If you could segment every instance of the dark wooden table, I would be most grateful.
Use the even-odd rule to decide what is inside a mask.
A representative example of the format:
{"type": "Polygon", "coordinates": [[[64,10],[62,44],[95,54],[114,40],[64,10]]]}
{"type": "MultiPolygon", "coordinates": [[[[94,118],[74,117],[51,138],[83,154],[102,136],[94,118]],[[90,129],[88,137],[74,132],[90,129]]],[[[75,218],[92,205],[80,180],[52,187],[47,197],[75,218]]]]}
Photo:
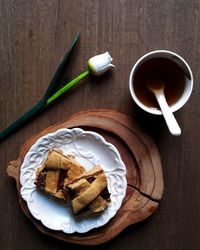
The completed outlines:
{"type": "Polygon", "coordinates": [[[97,79],[93,77],[85,79],[80,86],[64,96],[42,114],[0,144],[0,250],[35,250],[87,249],[89,248],[63,243],[41,234],[26,217],[20,209],[14,181],[6,175],[6,167],[9,161],[17,158],[20,147],[28,138],[46,127],[63,120],[68,116],[81,110],[97,108],[107,108],[117,110],[135,116],[137,121],[144,130],[153,137],[159,149],[162,159],[165,188],[163,199],[156,213],[144,222],[129,227],[113,240],[103,245],[95,247],[95,249],[127,249],[148,250],[152,249],[195,250],[200,249],[200,170],[199,159],[200,137],[199,129],[200,123],[199,83],[200,79],[199,59],[200,53],[200,1],[190,0],[134,0],[130,1],[120,0],[93,0],[53,1],[25,0],[21,1],[1,0],[0,5],[0,129],[4,128],[39,101],[48,85],[64,53],[66,47],[70,44],[77,32],[81,32],[80,39],[74,52],[69,66],[63,79],[70,79],[86,69],[86,63],[89,58],[97,54],[109,51],[113,58],[116,69],[97,79]],[[170,135],[162,118],[149,115],[138,109],[129,94],[128,81],[130,70],[137,59],[147,52],[157,49],[167,49],[178,53],[186,59],[191,66],[194,76],[194,90],[188,103],[176,113],[176,117],[182,129],[182,136],[175,138],[170,135]]]}

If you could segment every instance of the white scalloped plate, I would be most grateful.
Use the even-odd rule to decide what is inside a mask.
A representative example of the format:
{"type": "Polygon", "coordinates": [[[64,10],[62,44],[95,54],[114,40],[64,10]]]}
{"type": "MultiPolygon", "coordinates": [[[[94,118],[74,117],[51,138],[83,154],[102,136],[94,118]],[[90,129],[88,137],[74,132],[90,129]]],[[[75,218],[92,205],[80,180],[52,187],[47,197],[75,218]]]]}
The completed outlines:
{"type": "Polygon", "coordinates": [[[102,136],[94,132],[89,131],[85,131],[79,128],[69,129],[64,128],[52,133],[50,133],[40,138],[30,149],[25,156],[24,161],[21,167],[20,178],[21,186],[21,195],[26,202],[31,213],[36,219],[41,221],[43,225],[52,230],[60,230],[66,233],[72,233],[76,232],[80,233],[84,233],[94,228],[97,228],[106,224],[116,213],[121,206],[124,197],[125,197],[127,185],[126,176],[126,169],[116,148],[105,140],[102,136]],[[46,157],[50,148],[61,148],[65,154],[74,154],[79,162],[87,169],[91,169],[93,165],[98,164],[104,169],[108,182],[108,189],[111,195],[111,201],[109,205],[101,214],[85,218],[77,219],[71,212],[64,202],[59,201],[37,190],[35,184],[34,184],[36,168],[42,164],[46,157]]]}

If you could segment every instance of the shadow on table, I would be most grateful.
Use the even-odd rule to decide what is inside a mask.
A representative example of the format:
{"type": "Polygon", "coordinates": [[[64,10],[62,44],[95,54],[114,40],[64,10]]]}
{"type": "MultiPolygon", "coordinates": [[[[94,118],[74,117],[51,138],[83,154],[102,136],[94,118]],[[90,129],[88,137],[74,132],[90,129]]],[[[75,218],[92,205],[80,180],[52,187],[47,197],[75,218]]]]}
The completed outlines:
{"type": "Polygon", "coordinates": [[[148,134],[153,137],[153,139],[157,142],[164,139],[167,136],[169,136],[169,132],[162,115],[153,115],[146,112],[142,110],[138,107],[135,107],[134,110],[133,115],[136,121],[141,128],[148,134]]]}

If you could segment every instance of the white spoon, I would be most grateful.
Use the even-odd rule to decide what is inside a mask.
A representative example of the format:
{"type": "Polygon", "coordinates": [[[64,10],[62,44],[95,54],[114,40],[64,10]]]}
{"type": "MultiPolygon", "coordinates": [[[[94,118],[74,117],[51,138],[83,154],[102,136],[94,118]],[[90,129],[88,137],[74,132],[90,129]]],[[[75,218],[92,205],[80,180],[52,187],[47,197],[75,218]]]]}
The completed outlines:
{"type": "Polygon", "coordinates": [[[164,82],[156,79],[157,80],[151,80],[147,82],[147,86],[148,88],[155,96],[159,105],[165,120],[171,134],[175,136],[177,136],[181,135],[181,130],[172,112],[167,103],[164,92],[164,82]]]}

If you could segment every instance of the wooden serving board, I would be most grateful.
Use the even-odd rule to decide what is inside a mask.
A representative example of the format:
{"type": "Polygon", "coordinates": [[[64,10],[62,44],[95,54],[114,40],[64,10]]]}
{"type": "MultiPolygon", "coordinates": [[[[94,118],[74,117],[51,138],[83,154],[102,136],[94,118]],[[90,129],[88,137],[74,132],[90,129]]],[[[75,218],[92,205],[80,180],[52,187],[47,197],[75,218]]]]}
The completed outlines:
{"type": "Polygon", "coordinates": [[[7,169],[7,174],[15,179],[19,197],[19,202],[22,210],[26,215],[42,233],[46,234],[58,239],[68,242],[85,245],[95,245],[103,243],[115,237],[125,228],[130,225],[141,221],[147,218],[154,213],[158,206],[163,193],[163,182],[162,167],[159,154],[156,146],[153,140],[138,127],[133,118],[116,111],[99,109],[80,112],[69,117],[63,122],[47,128],[31,138],[22,146],[17,160],[11,161],[7,169]],[[115,216],[107,224],[100,228],[91,230],[87,233],[81,234],[76,233],[72,234],[66,234],[62,232],[54,231],[50,230],[45,227],[31,215],[25,202],[20,195],[20,182],[19,178],[21,165],[26,154],[30,147],[42,136],[46,134],[57,130],[64,127],[67,128],[79,127],[85,130],[90,130],[95,131],[102,135],[105,139],[115,145],[119,152],[127,168],[127,181],[128,185],[125,198],[121,207],[115,216]]]}

